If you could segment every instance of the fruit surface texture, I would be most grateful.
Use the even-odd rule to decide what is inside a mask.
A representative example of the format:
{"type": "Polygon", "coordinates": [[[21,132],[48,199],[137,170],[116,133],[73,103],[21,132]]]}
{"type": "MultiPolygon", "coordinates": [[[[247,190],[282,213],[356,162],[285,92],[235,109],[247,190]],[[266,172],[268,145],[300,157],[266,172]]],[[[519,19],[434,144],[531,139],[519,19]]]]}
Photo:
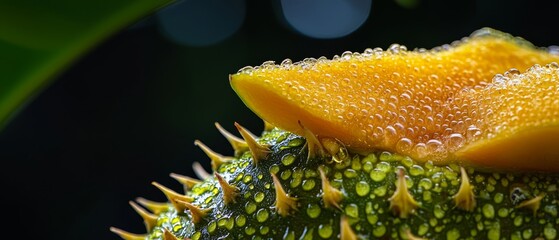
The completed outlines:
{"type": "Polygon", "coordinates": [[[237,123],[233,124],[239,134],[233,134],[216,122],[216,128],[234,148],[229,156],[220,155],[198,140],[194,143],[207,154],[212,167],[211,174],[196,164],[197,179],[174,173],[170,175],[184,185],[184,191],[173,190],[154,182],[168,199],[165,204],[140,198],[130,204],[145,222],[147,234],[134,234],[115,228],[110,229],[126,240],[225,239],[472,239],[558,239],[559,223],[559,57],[547,48],[538,48],[524,40],[486,27],[455,43],[428,50],[422,49],[410,50],[395,44],[386,50],[368,49],[361,53],[346,52],[331,59],[309,58],[297,63],[286,60],[279,64],[267,62],[257,67],[245,67],[229,77],[231,85],[246,105],[265,121],[264,131],[257,136],[237,123]]]}

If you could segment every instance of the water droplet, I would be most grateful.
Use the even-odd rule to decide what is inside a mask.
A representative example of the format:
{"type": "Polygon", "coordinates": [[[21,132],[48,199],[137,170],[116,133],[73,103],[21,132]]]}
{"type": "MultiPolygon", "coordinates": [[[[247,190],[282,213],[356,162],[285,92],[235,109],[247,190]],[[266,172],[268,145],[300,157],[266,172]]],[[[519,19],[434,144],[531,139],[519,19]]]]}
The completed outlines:
{"type": "Polygon", "coordinates": [[[381,236],[385,235],[386,231],[386,227],[384,225],[380,224],[379,224],[373,228],[373,235],[376,237],[383,237],[381,236]]]}
{"type": "Polygon", "coordinates": [[[346,169],[344,172],[344,176],[347,178],[353,178],[357,177],[357,172],[353,169],[346,169]]]}
{"type": "Polygon", "coordinates": [[[379,162],[376,167],[378,169],[386,173],[390,171],[392,168],[392,166],[387,162],[379,162]]]}
{"type": "Polygon", "coordinates": [[[504,199],[504,194],[500,193],[496,193],[494,197],[494,202],[498,204],[500,204],[504,199]]]}
{"type": "Polygon", "coordinates": [[[292,63],[292,60],[288,58],[287,58],[283,60],[280,65],[283,67],[291,67],[292,63]]]}
{"type": "Polygon", "coordinates": [[[380,153],[379,159],[382,161],[391,161],[392,159],[392,155],[391,153],[387,151],[384,151],[380,153]]]}
{"type": "Polygon", "coordinates": [[[390,145],[395,141],[396,141],[397,135],[397,131],[393,126],[389,125],[385,128],[385,139],[387,144],[390,145]]]}
{"type": "Polygon", "coordinates": [[[557,229],[552,226],[554,225],[548,223],[544,229],[544,235],[546,239],[556,239],[557,235],[557,229]]]}
{"type": "Polygon", "coordinates": [[[318,230],[319,236],[325,239],[326,239],[330,238],[333,232],[333,229],[331,225],[330,224],[326,224],[324,225],[319,225],[318,230]]]}
{"type": "Polygon", "coordinates": [[[412,165],[412,166],[409,171],[410,171],[410,175],[413,176],[419,176],[424,174],[424,170],[423,167],[422,167],[418,165],[412,165]]]}
{"type": "Polygon", "coordinates": [[[233,218],[228,218],[225,224],[225,228],[229,230],[231,230],[233,228],[235,223],[233,218]]]}
{"type": "Polygon", "coordinates": [[[489,228],[487,234],[487,239],[490,240],[499,240],[500,238],[500,225],[498,224],[494,224],[493,227],[489,228]]]}
{"type": "Polygon", "coordinates": [[[509,213],[507,208],[502,208],[498,210],[498,213],[499,217],[503,218],[508,216],[508,212],[509,213]]]}
{"type": "Polygon", "coordinates": [[[440,152],[442,147],[443,147],[442,143],[438,140],[434,139],[430,139],[432,140],[427,141],[426,145],[427,149],[427,151],[431,153],[436,152],[440,152]]]}
{"type": "Polygon", "coordinates": [[[430,190],[432,188],[433,184],[431,180],[427,178],[423,178],[419,181],[418,186],[418,187],[423,188],[425,190],[430,190]]]}
{"type": "Polygon", "coordinates": [[[497,74],[493,77],[492,82],[495,86],[496,85],[504,84],[507,80],[508,82],[508,77],[506,77],[501,74],[497,74]]]}
{"type": "Polygon", "coordinates": [[[286,228],[286,231],[283,237],[284,240],[295,240],[295,235],[294,231],[289,231],[289,227],[287,230],[286,228]]]}
{"type": "Polygon", "coordinates": [[[490,219],[494,218],[495,212],[493,205],[489,204],[484,204],[482,208],[482,212],[485,217],[489,219],[490,219]]]}
{"type": "Polygon", "coordinates": [[[452,229],[448,231],[447,230],[446,239],[449,240],[458,240],[460,237],[460,231],[458,229],[454,228],[452,229]]]}
{"type": "Polygon", "coordinates": [[[313,58],[305,58],[304,60],[303,58],[303,63],[309,65],[314,65],[317,61],[317,59],[313,58]]]}
{"type": "Polygon", "coordinates": [[[271,60],[267,61],[266,61],[262,63],[260,67],[262,68],[266,68],[271,66],[275,66],[275,61],[271,60]]]}
{"type": "Polygon", "coordinates": [[[252,176],[250,175],[245,175],[243,179],[243,183],[248,183],[252,181],[252,176]]]}
{"type": "Polygon", "coordinates": [[[251,235],[253,235],[255,233],[256,229],[252,227],[248,227],[246,228],[245,229],[245,233],[250,236],[251,235]]]}
{"type": "Polygon", "coordinates": [[[362,197],[367,195],[370,191],[370,185],[365,181],[361,181],[357,183],[355,187],[356,189],[356,193],[360,196],[362,197]]]}
{"type": "Polygon", "coordinates": [[[406,156],[402,158],[402,156],[396,155],[398,156],[397,159],[401,159],[401,161],[402,165],[408,168],[412,166],[414,162],[414,161],[411,157],[407,156],[406,156]]]}
{"type": "Polygon", "coordinates": [[[269,231],[269,227],[267,226],[261,226],[260,229],[260,234],[262,235],[266,235],[269,231]]]}
{"type": "Polygon", "coordinates": [[[470,140],[471,139],[475,138],[481,135],[481,133],[480,129],[474,126],[470,126],[467,130],[467,136],[470,140]]]}
{"type": "Polygon", "coordinates": [[[464,137],[459,133],[454,133],[450,135],[448,139],[448,144],[449,148],[453,149],[453,150],[461,147],[464,142],[464,137]]]}
{"type": "Polygon", "coordinates": [[[546,205],[544,208],[544,212],[548,213],[549,214],[554,217],[557,217],[558,215],[558,211],[557,206],[553,205],[546,205]]]}
{"type": "Polygon", "coordinates": [[[369,57],[369,56],[373,55],[374,52],[373,49],[369,48],[366,48],[363,53],[363,56],[369,57]]]}
{"type": "Polygon", "coordinates": [[[297,177],[293,176],[293,178],[290,183],[291,188],[295,188],[299,186],[301,183],[302,179],[299,177],[297,177]]]}
{"type": "Polygon", "coordinates": [[[513,68],[509,69],[508,71],[506,71],[504,75],[505,75],[505,76],[510,78],[520,74],[520,71],[519,70],[515,68],[513,68]]]}
{"type": "Polygon", "coordinates": [[[408,93],[404,93],[400,95],[400,97],[401,101],[406,102],[411,100],[411,98],[409,94],[408,93]]]}
{"type": "Polygon", "coordinates": [[[437,81],[439,79],[438,75],[434,74],[430,75],[428,77],[429,82],[430,81],[437,81]]]}
{"type": "Polygon", "coordinates": [[[523,238],[526,239],[531,239],[532,237],[533,232],[532,229],[525,229],[522,234],[523,238]]]}
{"type": "Polygon", "coordinates": [[[386,185],[384,185],[374,188],[373,193],[377,196],[381,197],[385,196],[387,192],[387,188],[386,185]]]}
{"type": "Polygon", "coordinates": [[[341,58],[344,60],[350,60],[352,56],[352,52],[350,51],[346,51],[342,53],[341,58]]]}
{"type": "Polygon", "coordinates": [[[321,213],[321,209],[319,205],[312,203],[310,204],[309,204],[306,211],[308,216],[313,219],[319,217],[320,213],[321,213]]]}
{"type": "Polygon", "coordinates": [[[270,167],[270,173],[275,174],[277,174],[278,170],[279,172],[279,167],[278,165],[274,165],[270,167]]]}
{"type": "Polygon", "coordinates": [[[383,171],[379,169],[375,169],[370,172],[370,177],[373,181],[378,182],[380,182],[384,180],[386,176],[386,172],[383,171]]]}
{"type": "Polygon", "coordinates": [[[367,220],[370,224],[374,226],[378,221],[378,217],[379,216],[375,215],[368,214],[367,216],[367,220]]]}
{"type": "Polygon", "coordinates": [[[292,173],[290,169],[287,169],[280,174],[282,175],[280,175],[283,180],[286,180],[290,178],[291,177],[291,173],[292,173]]]}
{"type": "Polygon", "coordinates": [[[201,232],[197,231],[193,234],[192,239],[193,240],[199,240],[201,236],[201,232]]]}
{"type": "Polygon", "coordinates": [[[359,209],[357,205],[352,203],[353,204],[350,204],[345,207],[345,211],[346,215],[347,215],[354,218],[358,218],[359,216],[359,209]]]}
{"type": "Polygon", "coordinates": [[[240,215],[236,217],[235,221],[237,226],[239,227],[243,227],[246,223],[246,217],[244,215],[240,215]]]}
{"type": "Polygon", "coordinates": [[[444,217],[445,213],[445,212],[439,204],[435,205],[434,208],[433,213],[436,218],[441,219],[444,217]]]}
{"type": "Polygon", "coordinates": [[[513,221],[514,226],[518,227],[522,226],[523,222],[523,217],[521,216],[516,216],[513,221]]]}
{"type": "Polygon", "coordinates": [[[399,44],[398,44],[394,43],[396,44],[391,44],[388,49],[389,52],[395,54],[397,54],[404,51],[407,51],[407,48],[406,47],[399,44]]]}
{"type": "Polygon", "coordinates": [[[267,220],[269,215],[268,211],[264,208],[260,209],[259,209],[256,215],[257,221],[261,223],[266,221],[267,220]]]}
{"type": "Polygon", "coordinates": [[[315,181],[312,179],[306,179],[308,180],[304,180],[302,186],[303,190],[304,190],[308,191],[313,189],[315,186],[315,181]]]}
{"type": "Polygon", "coordinates": [[[327,57],[323,56],[319,57],[317,60],[317,62],[322,63],[327,62],[328,61],[327,57]]]}
{"type": "Polygon", "coordinates": [[[263,200],[265,196],[264,193],[260,192],[256,193],[254,196],[254,200],[258,203],[262,202],[262,200],[263,200]]]}
{"type": "Polygon", "coordinates": [[[215,230],[217,226],[216,222],[214,221],[210,221],[212,222],[208,223],[208,228],[207,228],[209,233],[213,233],[215,230]]]}
{"type": "Polygon", "coordinates": [[[427,154],[428,154],[426,145],[423,143],[419,143],[414,146],[414,150],[418,158],[423,158],[427,156],[427,154]]]}
{"type": "Polygon", "coordinates": [[[283,156],[281,161],[283,164],[283,165],[287,166],[291,165],[294,161],[295,160],[295,156],[290,154],[287,154],[283,156]]]}
{"type": "Polygon", "coordinates": [[[255,211],[256,211],[257,206],[252,201],[251,203],[250,201],[245,204],[245,209],[247,213],[247,214],[251,214],[255,211]]]}
{"type": "Polygon", "coordinates": [[[237,73],[246,74],[251,74],[253,72],[254,68],[251,66],[246,66],[244,67],[240,69],[239,69],[237,73]]]}
{"type": "Polygon", "coordinates": [[[220,227],[224,227],[227,223],[227,218],[225,217],[220,219],[219,219],[217,223],[218,226],[220,227]]]}

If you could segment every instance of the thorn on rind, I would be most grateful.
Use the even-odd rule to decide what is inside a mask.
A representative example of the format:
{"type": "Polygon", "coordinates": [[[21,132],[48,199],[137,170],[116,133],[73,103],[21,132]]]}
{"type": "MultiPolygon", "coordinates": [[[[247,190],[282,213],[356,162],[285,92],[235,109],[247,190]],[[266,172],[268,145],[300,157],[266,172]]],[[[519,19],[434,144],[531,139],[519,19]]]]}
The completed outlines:
{"type": "Polygon", "coordinates": [[[303,130],[303,136],[306,140],[306,144],[308,149],[308,154],[307,159],[309,159],[313,158],[317,156],[323,157],[327,155],[325,150],[321,143],[315,134],[310,131],[309,129],[305,128],[301,122],[302,121],[298,121],[298,122],[300,126],[303,130]]]}
{"type": "Polygon", "coordinates": [[[358,239],[357,235],[353,230],[350,225],[347,219],[347,217],[343,216],[342,215],[340,222],[340,240],[356,240],[358,239]]]}
{"type": "Polygon", "coordinates": [[[171,173],[170,176],[176,180],[184,186],[185,192],[191,189],[192,189],[193,186],[201,182],[200,180],[196,179],[186,176],[174,173],[171,173]]]}
{"type": "Polygon", "coordinates": [[[140,197],[141,198],[137,198],[136,201],[149,210],[153,213],[157,215],[163,212],[168,210],[169,207],[168,207],[167,203],[165,203],[157,202],[145,199],[140,197]]]}
{"type": "Polygon", "coordinates": [[[321,137],[320,142],[323,148],[328,154],[328,155],[332,156],[332,160],[337,163],[341,163],[349,158],[348,150],[347,149],[342,142],[337,139],[333,138],[322,138],[321,137]]]}
{"type": "Polygon", "coordinates": [[[234,158],[232,157],[227,157],[217,153],[213,151],[199,140],[195,140],[193,144],[201,148],[211,160],[211,165],[213,170],[215,171],[223,164],[232,160],[234,158]]]}
{"type": "Polygon", "coordinates": [[[211,177],[211,174],[206,171],[202,165],[198,162],[193,162],[192,164],[192,168],[194,172],[197,177],[203,180],[207,179],[211,177]]]}
{"type": "Polygon", "coordinates": [[[473,186],[470,184],[468,176],[466,171],[462,166],[461,169],[461,184],[458,191],[456,195],[453,196],[454,201],[456,206],[461,209],[466,211],[470,211],[470,212],[474,210],[476,205],[476,201],[475,196],[473,190],[473,186]]]}
{"type": "Polygon", "coordinates": [[[173,205],[178,212],[182,212],[185,210],[185,206],[182,204],[178,202],[178,200],[186,202],[192,202],[194,198],[183,195],[182,195],[156,182],[152,182],[152,184],[162,191],[167,198],[173,205]]]}
{"type": "Polygon", "coordinates": [[[391,198],[389,198],[390,204],[390,208],[394,214],[401,218],[407,218],[410,214],[414,213],[416,208],[420,205],[413,199],[413,197],[408,190],[407,185],[405,178],[404,169],[398,169],[398,178],[395,191],[391,198]]]}
{"type": "Polygon", "coordinates": [[[236,201],[236,199],[239,194],[239,189],[236,187],[230,184],[220,175],[216,172],[214,174],[217,179],[220,186],[222,190],[223,196],[223,200],[226,205],[237,202],[236,201]]]}
{"type": "Polygon", "coordinates": [[[111,226],[110,231],[116,234],[120,237],[125,240],[145,240],[145,239],[147,235],[143,234],[135,234],[127,232],[118,228],[112,227],[111,226]]]}
{"type": "Polygon", "coordinates": [[[409,228],[405,230],[405,234],[408,240],[428,240],[425,238],[418,237],[414,235],[413,234],[409,228]]]}
{"type": "Polygon", "coordinates": [[[146,229],[149,233],[157,224],[157,215],[152,214],[147,211],[132,201],[129,201],[129,203],[134,210],[141,216],[144,221],[145,227],[146,225],[146,229]]]}
{"type": "Polygon", "coordinates": [[[533,211],[533,215],[536,216],[537,212],[540,207],[541,203],[541,200],[544,198],[545,194],[541,194],[531,199],[527,200],[526,200],[517,205],[516,208],[525,208],[529,209],[533,211]]]}
{"type": "Polygon", "coordinates": [[[259,161],[263,160],[267,157],[270,152],[268,146],[263,145],[257,142],[256,137],[251,133],[239,124],[235,122],[235,124],[234,124],[243,138],[247,144],[250,151],[253,157],[255,164],[258,164],[259,161]]]}
{"type": "Polygon", "coordinates": [[[325,208],[332,208],[334,207],[338,209],[341,209],[339,204],[342,200],[343,196],[340,190],[337,189],[332,186],[327,178],[322,166],[320,166],[319,169],[321,179],[322,187],[322,196],[325,208]]]}
{"type": "Polygon", "coordinates": [[[246,142],[232,134],[223,128],[220,124],[216,122],[215,125],[218,130],[228,141],[231,145],[234,150],[235,156],[239,156],[244,152],[248,150],[248,146],[246,142]]]}
{"type": "Polygon", "coordinates": [[[273,174],[271,174],[273,181],[276,195],[276,199],[275,206],[278,213],[283,217],[290,215],[291,210],[297,210],[297,198],[293,197],[290,197],[284,190],[278,178],[273,174]]]}
{"type": "Polygon", "coordinates": [[[210,210],[211,209],[203,209],[192,204],[188,202],[181,201],[177,201],[182,204],[183,204],[190,210],[192,218],[192,222],[195,224],[199,223],[207,214],[210,210]]]}
{"type": "Polygon", "coordinates": [[[175,235],[168,230],[166,229],[164,229],[164,231],[163,240],[179,240],[175,235]]]}

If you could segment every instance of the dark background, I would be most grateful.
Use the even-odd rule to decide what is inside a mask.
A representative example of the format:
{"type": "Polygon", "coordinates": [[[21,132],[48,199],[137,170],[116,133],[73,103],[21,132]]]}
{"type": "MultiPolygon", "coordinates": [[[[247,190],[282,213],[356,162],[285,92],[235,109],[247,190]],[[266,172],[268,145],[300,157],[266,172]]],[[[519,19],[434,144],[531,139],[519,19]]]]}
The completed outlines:
{"type": "Polygon", "coordinates": [[[165,197],[149,182],[156,181],[177,190],[182,187],[167,175],[172,172],[193,176],[191,168],[192,161],[200,161],[209,169],[207,158],[192,142],[198,138],[215,150],[226,155],[232,153],[229,145],[214,128],[213,122],[219,122],[232,132],[236,121],[258,134],[264,124],[245,107],[229,86],[228,75],[247,65],[258,65],[267,59],[279,62],[287,57],[296,61],[308,57],[333,56],[347,50],[362,51],[368,47],[381,47],[385,49],[392,43],[404,44],[410,49],[418,47],[430,48],[459,39],[482,27],[489,26],[524,38],[539,46],[559,45],[557,6],[541,1],[437,1],[421,0],[417,7],[410,9],[400,6],[392,0],[375,0],[366,23],[351,35],[337,39],[323,40],[306,37],[290,29],[282,20],[277,1],[246,1],[246,18],[241,28],[231,37],[217,44],[203,47],[182,46],[166,39],[161,33],[153,17],[146,18],[139,24],[119,32],[100,44],[76,61],[49,86],[22,110],[0,134],[0,158],[3,162],[2,177],[5,185],[2,196],[9,224],[6,231],[19,235],[19,239],[120,239],[109,231],[109,227],[114,226],[133,232],[141,233],[145,231],[140,217],[129,207],[128,201],[140,196],[163,202],[165,197]]]}

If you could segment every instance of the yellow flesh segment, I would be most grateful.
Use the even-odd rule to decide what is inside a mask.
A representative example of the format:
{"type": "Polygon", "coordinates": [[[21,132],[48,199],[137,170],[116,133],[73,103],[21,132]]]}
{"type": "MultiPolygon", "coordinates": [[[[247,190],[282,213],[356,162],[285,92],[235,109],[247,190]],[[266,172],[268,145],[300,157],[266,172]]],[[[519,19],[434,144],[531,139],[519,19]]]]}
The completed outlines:
{"type": "Polygon", "coordinates": [[[360,54],[345,53],[335,60],[308,60],[294,64],[287,63],[281,65],[265,64],[256,68],[243,69],[230,77],[231,85],[247,106],[266,121],[283,129],[300,134],[304,133],[298,121],[317,136],[339,139],[349,149],[359,152],[368,152],[380,149],[407,155],[419,160],[432,160],[440,164],[455,161],[478,166],[503,169],[514,169],[549,170],[550,163],[559,161],[559,147],[548,146],[545,151],[535,152],[540,148],[531,144],[545,142],[549,145],[555,145],[559,119],[559,107],[558,76],[556,64],[540,68],[518,75],[537,63],[543,65],[559,61],[559,56],[550,54],[543,49],[537,49],[525,41],[500,33],[485,29],[482,36],[472,36],[445,50],[407,51],[401,47],[395,46],[384,52],[367,50],[360,54]],[[539,132],[531,135],[533,141],[520,144],[526,132],[539,132]],[[522,163],[527,156],[542,162],[528,166],[529,162],[522,163]],[[517,68],[504,76],[495,74],[503,73],[512,68],[517,68]],[[516,148],[507,154],[501,154],[511,146],[516,148]],[[543,127],[546,131],[535,131],[543,127]]]}

